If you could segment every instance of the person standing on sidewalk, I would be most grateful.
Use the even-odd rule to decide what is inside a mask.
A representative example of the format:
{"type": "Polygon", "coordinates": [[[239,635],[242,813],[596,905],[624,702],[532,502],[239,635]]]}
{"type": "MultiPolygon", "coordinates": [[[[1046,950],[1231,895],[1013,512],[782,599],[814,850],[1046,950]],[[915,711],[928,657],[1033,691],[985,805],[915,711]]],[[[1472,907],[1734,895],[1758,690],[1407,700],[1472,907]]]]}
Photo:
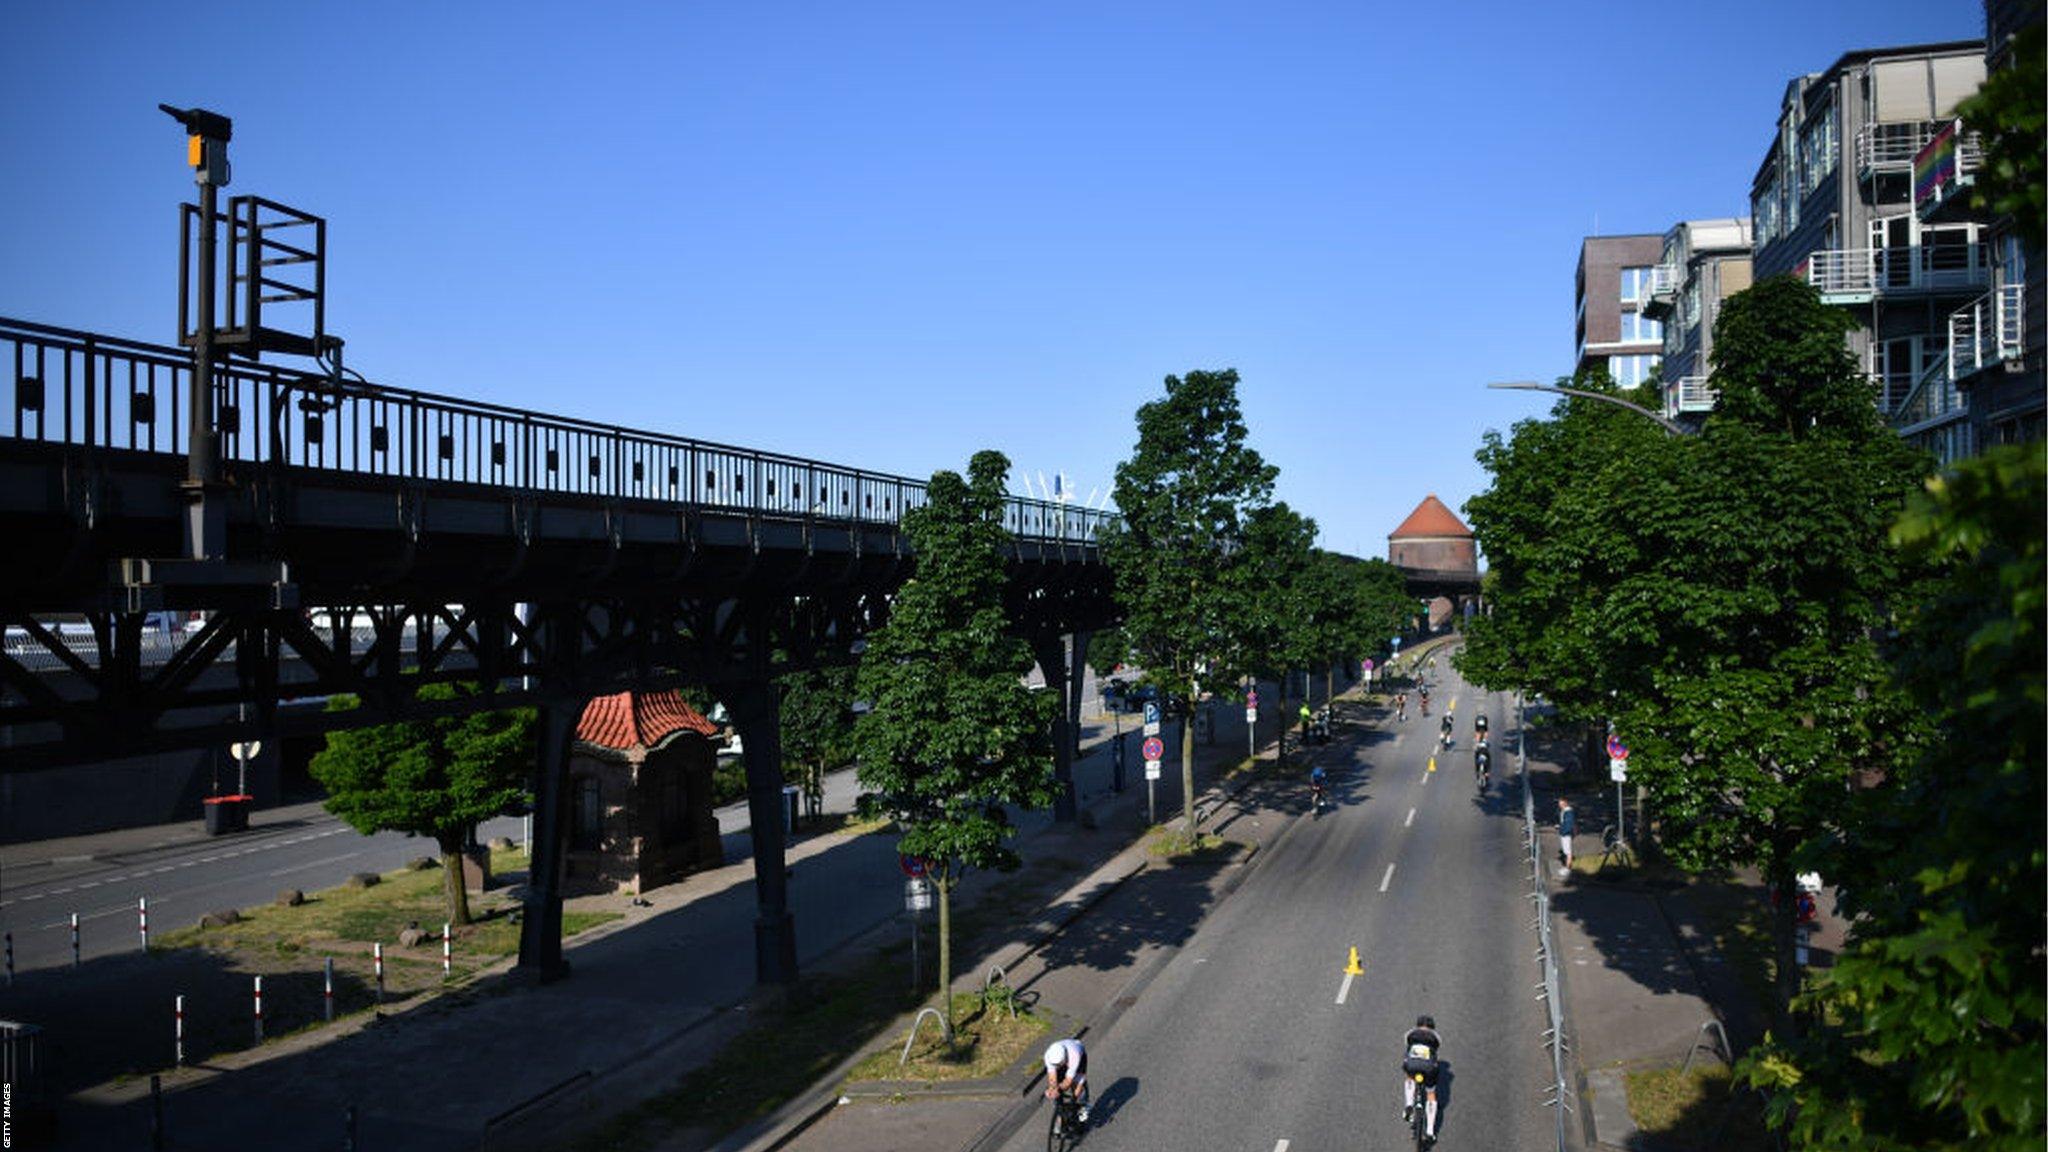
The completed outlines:
{"type": "Polygon", "coordinates": [[[1558,802],[1558,811],[1557,824],[1559,845],[1563,866],[1560,871],[1560,875],[1568,874],[1572,866],[1573,852],[1573,838],[1576,832],[1576,811],[1572,806],[1568,798],[1560,796],[1558,802]]]}

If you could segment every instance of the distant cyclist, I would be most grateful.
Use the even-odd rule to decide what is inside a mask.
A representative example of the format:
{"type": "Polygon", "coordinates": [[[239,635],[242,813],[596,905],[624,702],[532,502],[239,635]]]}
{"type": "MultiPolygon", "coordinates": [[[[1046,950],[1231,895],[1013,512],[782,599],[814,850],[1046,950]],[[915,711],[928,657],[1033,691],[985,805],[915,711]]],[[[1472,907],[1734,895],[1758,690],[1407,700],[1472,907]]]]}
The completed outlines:
{"type": "Polygon", "coordinates": [[[1397,720],[1401,721],[1405,721],[1406,717],[1407,697],[1406,692],[1397,693],[1396,699],[1397,709],[1397,720]]]}
{"type": "Polygon", "coordinates": [[[1482,734],[1475,743],[1474,752],[1474,769],[1479,789],[1484,789],[1490,781],[1490,749],[1487,741],[1482,734]]]}
{"type": "Polygon", "coordinates": [[[1479,738],[1484,739],[1488,732],[1489,725],[1487,716],[1481,712],[1474,715],[1474,727],[1475,733],[1479,738]]]}
{"type": "Polygon", "coordinates": [[[1310,781],[1314,810],[1319,813],[1324,803],[1326,795],[1326,770],[1319,764],[1312,767],[1310,774],[1310,781]]]}
{"type": "Polygon", "coordinates": [[[1047,1082],[1045,1098],[1054,1100],[1062,1090],[1071,1093],[1079,1104],[1077,1118],[1083,1125],[1089,1121],[1089,1096],[1086,1076],[1087,1058],[1084,1047],[1078,1039],[1068,1038],[1053,1042],[1043,1054],[1047,1082]]]}
{"type": "Polygon", "coordinates": [[[1409,1031],[1404,1040],[1404,1058],[1402,1063],[1404,1104],[1402,1114],[1404,1121],[1410,1120],[1416,1104],[1416,1087],[1419,1082],[1425,1090],[1425,1136],[1431,1141],[1435,1141],[1438,1115],[1437,1085],[1441,1067],[1438,1057],[1441,1041],[1432,1017],[1426,1014],[1418,1017],[1414,1028],[1409,1031]]]}
{"type": "Polygon", "coordinates": [[[1440,744],[1447,749],[1451,746],[1454,735],[1455,721],[1451,712],[1446,711],[1442,718],[1441,725],[1440,744]]]}

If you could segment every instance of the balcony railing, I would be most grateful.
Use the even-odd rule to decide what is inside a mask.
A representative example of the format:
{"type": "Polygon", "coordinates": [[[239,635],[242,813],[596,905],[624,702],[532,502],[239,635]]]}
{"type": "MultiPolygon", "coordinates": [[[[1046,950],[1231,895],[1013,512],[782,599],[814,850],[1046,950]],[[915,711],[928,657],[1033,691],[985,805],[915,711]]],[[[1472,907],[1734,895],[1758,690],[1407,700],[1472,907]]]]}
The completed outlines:
{"type": "Polygon", "coordinates": [[[1948,367],[1950,380],[1963,380],[1999,362],[2014,361],[2023,358],[2024,318],[2024,283],[2011,283],[1999,287],[1951,314],[1948,320],[1948,367]]]}
{"type": "Polygon", "coordinates": [[[1718,399],[1718,391],[1709,385],[1709,377],[1700,375],[1682,377],[1668,387],[1668,408],[1672,414],[1710,412],[1718,399]]]}
{"type": "Polygon", "coordinates": [[[1990,266],[1984,245],[1976,243],[1955,243],[1872,249],[1828,250],[1812,252],[1805,264],[1807,279],[1829,303],[1865,302],[1887,295],[1965,290],[1989,284],[1990,266]]]}
{"type": "Polygon", "coordinates": [[[1982,165],[1982,145],[1979,133],[1963,129],[1960,121],[1950,121],[1939,129],[1915,154],[1911,163],[1913,175],[1913,196],[1916,214],[1924,220],[1935,216],[1943,206],[1974,184],[1975,173],[1982,165]]]}
{"type": "Polygon", "coordinates": [[[1917,154],[1942,130],[1952,124],[1952,119],[1867,124],[1858,130],[1856,138],[1856,156],[1858,172],[1866,179],[1880,172],[1909,170],[1917,154]]]}
{"type": "Polygon", "coordinates": [[[1893,425],[1902,430],[1923,431],[1930,423],[1951,420],[1967,414],[1968,406],[1966,395],[1957,388],[1951,369],[1952,360],[1943,354],[1925,366],[1913,383],[1911,390],[1890,413],[1893,425]]]}
{"type": "Polygon", "coordinates": [[[1671,311],[1685,279],[1685,268],[1675,264],[1660,264],[1652,267],[1644,289],[1644,295],[1639,305],[1644,314],[1654,319],[1661,319],[1671,311]]]}

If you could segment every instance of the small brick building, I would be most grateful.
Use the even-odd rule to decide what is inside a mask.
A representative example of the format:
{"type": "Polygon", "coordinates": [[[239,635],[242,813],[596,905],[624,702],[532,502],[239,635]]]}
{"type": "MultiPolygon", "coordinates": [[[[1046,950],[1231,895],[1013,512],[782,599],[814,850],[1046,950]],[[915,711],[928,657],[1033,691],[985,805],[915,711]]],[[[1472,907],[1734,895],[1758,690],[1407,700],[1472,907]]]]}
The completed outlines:
{"type": "Polygon", "coordinates": [[[1429,494],[1389,536],[1389,561],[1407,576],[1411,590],[1430,598],[1427,623],[1432,630],[1445,625],[1461,604],[1477,599],[1480,577],[1474,533],[1434,494],[1429,494]]]}
{"type": "Polygon", "coordinates": [[[579,721],[569,767],[570,843],[566,859],[567,881],[574,889],[643,892],[723,862],[720,836],[711,800],[715,726],[671,691],[645,693],[626,692],[591,700],[579,721]]]}

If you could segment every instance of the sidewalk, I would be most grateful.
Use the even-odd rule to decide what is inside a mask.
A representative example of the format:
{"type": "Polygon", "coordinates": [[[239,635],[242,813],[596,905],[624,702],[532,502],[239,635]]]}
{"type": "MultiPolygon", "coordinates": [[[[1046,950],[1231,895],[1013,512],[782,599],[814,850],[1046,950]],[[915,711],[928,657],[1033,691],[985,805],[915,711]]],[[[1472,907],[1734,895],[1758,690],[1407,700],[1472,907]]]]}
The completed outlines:
{"type": "MultiPolygon", "coordinates": [[[[516,988],[487,974],[455,992],[406,1009],[342,1021],[163,1076],[167,1147],[230,1148],[261,1132],[266,1149],[329,1149],[339,1145],[348,1108],[354,1107],[358,1146],[385,1149],[514,1148],[550,1145],[565,1125],[584,1126],[665,1087],[715,1055],[721,1043],[745,1026],[754,996],[752,864],[744,858],[647,894],[647,908],[623,896],[588,898],[625,916],[564,943],[574,974],[545,988],[516,988]]],[[[900,877],[892,834],[801,836],[788,853],[801,970],[811,974],[897,941],[902,931],[900,877]]],[[[1116,887],[1115,869],[1144,813],[1143,765],[1130,739],[1126,791],[1114,794],[1105,737],[1114,724],[1105,716],[1083,724],[1088,753],[1075,766],[1084,819],[1056,827],[1045,813],[1024,815],[1015,846],[1027,859],[1068,862],[1087,878],[1047,905],[1046,918],[1028,928],[1026,949],[1054,936],[1058,926],[1116,887]]],[[[63,1104],[60,1148],[143,1146],[150,1136],[148,1076],[138,1075],[82,1091],[63,1104]]],[[[124,1009],[124,973],[111,963],[91,990],[72,985],[73,1001],[88,1000],[101,1026],[169,1056],[167,999],[152,990],[124,1009]],[[142,1038],[161,1017],[166,1034],[161,1044],[142,1038]]],[[[1219,705],[1215,742],[1196,744],[1198,768],[1206,779],[1246,754],[1242,712],[1226,700],[1219,705]]],[[[203,832],[194,824],[107,834],[140,847],[203,832]]],[[[1157,784],[1160,814],[1179,810],[1178,771],[1168,770],[1157,784]]],[[[108,842],[90,836],[38,855],[92,855],[108,842]]],[[[1058,983],[1041,961],[1036,973],[1019,966],[1012,982],[1058,983]]],[[[66,1028],[61,1011],[35,1020],[58,1040],[66,1028]]],[[[986,969],[977,958],[955,964],[966,985],[986,969]]],[[[1016,965],[1024,955],[1000,950],[991,960],[1016,965]]],[[[1159,941],[1136,941],[1134,955],[1159,941]]]]}

